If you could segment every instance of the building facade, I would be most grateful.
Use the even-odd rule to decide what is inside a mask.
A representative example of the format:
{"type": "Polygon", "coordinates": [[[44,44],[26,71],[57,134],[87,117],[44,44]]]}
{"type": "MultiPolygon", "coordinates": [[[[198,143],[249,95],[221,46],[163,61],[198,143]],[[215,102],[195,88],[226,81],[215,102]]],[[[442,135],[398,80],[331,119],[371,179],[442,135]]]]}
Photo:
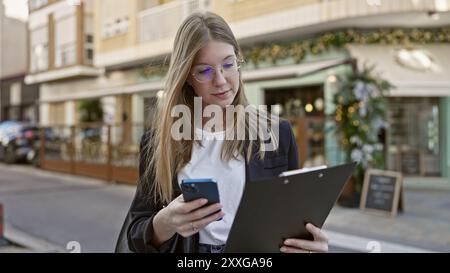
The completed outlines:
{"type": "Polygon", "coordinates": [[[9,120],[26,121],[35,123],[38,122],[38,106],[36,103],[38,99],[38,89],[36,85],[25,85],[24,80],[27,69],[27,34],[26,23],[18,19],[6,17],[5,15],[3,3],[0,3],[0,121],[9,120]]]}
{"type": "Polygon", "coordinates": [[[29,12],[28,28],[30,40],[28,49],[29,55],[29,72],[25,79],[27,84],[38,84],[40,91],[39,104],[41,125],[71,125],[77,123],[77,102],[59,98],[60,94],[76,93],[79,88],[83,88],[86,82],[95,81],[95,78],[101,74],[100,70],[93,67],[93,1],[29,1],[29,12]]]}
{"type": "MultiPolygon", "coordinates": [[[[92,22],[91,27],[85,27],[93,37],[93,65],[84,63],[83,43],[77,42],[76,57],[72,57],[80,68],[71,74],[58,72],[73,68],[58,68],[63,58],[56,55],[65,53],[64,41],[55,42],[59,28],[54,25],[40,31],[37,22],[52,22],[65,16],[55,14],[57,6],[69,13],[65,1],[54,1],[30,14],[30,19],[43,17],[28,26],[33,33],[49,33],[46,40],[31,39],[31,43],[42,56],[42,64],[35,60],[33,68],[45,67],[44,72],[36,72],[30,79],[41,79],[41,123],[46,124],[76,122],[76,104],[84,100],[99,100],[103,108],[105,122],[129,122],[142,125],[153,116],[154,107],[164,83],[164,74],[177,27],[187,15],[197,10],[210,10],[223,16],[229,23],[245,53],[246,63],[243,68],[246,93],[252,104],[277,105],[272,109],[292,121],[300,149],[299,153],[301,166],[332,165],[342,162],[342,152],[338,138],[327,129],[334,123],[326,118],[336,111],[331,99],[336,91],[336,80],[352,68],[350,60],[355,59],[358,67],[368,64],[375,65],[377,72],[397,87],[389,95],[389,128],[383,141],[386,148],[387,169],[401,171],[410,176],[449,178],[450,162],[450,128],[447,124],[450,117],[450,83],[448,79],[450,47],[448,41],[450,17],[448,0],[408,0],[396,1],[378,0],[374,1],[358,0],[292,0],[288,1],[260,0],[227,1],[223,0],[178,0],[168,1],[146,0],[97,0],[92,2],[80,0],[81,6],[74,6],[72,14],[92,14],[92,20],[73,19],[72,22],[92,22]],[[339,38],[345,41],[338,46],[323,47],[339,38]],[[399,34],[409,43],[397,43],[399,34]],[[48,57],[44,48],[47,41],[48,57]]],[[[133,140],[137,142],[142,131],[137,125],[130,132],[133,140]]],[[[77,25],[75,37],[81,37],[84,32],[77,25]]]]}

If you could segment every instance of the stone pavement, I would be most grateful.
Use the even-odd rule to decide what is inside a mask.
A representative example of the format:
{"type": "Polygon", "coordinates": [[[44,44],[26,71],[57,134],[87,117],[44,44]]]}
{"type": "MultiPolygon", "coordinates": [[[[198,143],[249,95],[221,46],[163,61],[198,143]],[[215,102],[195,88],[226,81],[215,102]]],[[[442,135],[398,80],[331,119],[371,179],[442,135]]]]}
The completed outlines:
{"type": "MultiPolygon", "coordinates": [[[[347,208],[335,206],[331,212],[325,224],[324,229],[330,236],[330,251],[340,250],[336,252],[367,252],[371,242],[381,242],[381,252],[450,252],[450,181],[441,180],[435,181],[428,179],[405,179],[404,186],[404,212],[399,214],[394,218],[379,216],[363,212],[356,208],[347,208]]],[[[60,190],[50,193],[54,195],[63,195],[64,198],[73,191],[78,194],[79,189],[75,185],[87,185],[107,187],[108,199],[103,191],[99,191],[95,188],[90,190],[83,189],[83,195],[78,195],[84,202],[69,203],[74,206],[79,203],[80,206],[111,208],[113,203],[117,205],[117,199],[118,193],[126,201],[119,202],[126,212],[133,196],[134,186],[119,185],[115,186],[88,178],[38,170],[25,166],[7,166],[8,170],[17,174],[24,174],[36,176],[32,181],[35,188],[29,188],[29,184],[14,183],[18,187],[25,187],[29,191],[35,191],[41,180],[46,181],[57,180],[67,191],[60,190]]],[[[48,238],[32,236],[29,231],[20,227],[8,225],[5,229],[5,237],[20,246],[0,247],[0,252],[67,252],[66,245],[53,245],[48,238]],[[27,248],[20,248],[21,244],[27,248]]],[[[117,229],[120,228],[123,216],[117,216],[117,229]]],[[[75,227],[74,231],[85,234],[84,230],[75,227]]],[[[104,230],[103,223],[107,218],[103,218],[99,229],[104,230]]],[[[116,239],[115,235],[107,238],[112,242],[116,239]]],[[[12,189],[3,184],[5,192],[12,189]]],[[[67,203],[67,199],[55,199],[62,202],[67,203]]],[[[103,217],[107,215],[106,208],[103,212],[103,217]]],[[[65,207],[57,205],[58,208],[65,209],[65,207]]]]}

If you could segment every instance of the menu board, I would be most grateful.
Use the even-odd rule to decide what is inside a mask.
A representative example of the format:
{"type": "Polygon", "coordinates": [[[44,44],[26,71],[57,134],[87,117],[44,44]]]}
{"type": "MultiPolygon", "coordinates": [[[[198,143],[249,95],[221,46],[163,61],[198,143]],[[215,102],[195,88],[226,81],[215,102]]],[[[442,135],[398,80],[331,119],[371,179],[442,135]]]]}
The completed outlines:
{"type": "MultiPolygon", "coordinates": [[[[402,178],[402,174],[397,172],[372,169],[367,171],[365,176],[360,206],[362,210],[385,215],[395,216],[398,210],[400,201],[402,201],[401,194],[402,196],[401,188],[402,178]]],[[[400,208],[403,208],[402,203],[400,208]]]]}

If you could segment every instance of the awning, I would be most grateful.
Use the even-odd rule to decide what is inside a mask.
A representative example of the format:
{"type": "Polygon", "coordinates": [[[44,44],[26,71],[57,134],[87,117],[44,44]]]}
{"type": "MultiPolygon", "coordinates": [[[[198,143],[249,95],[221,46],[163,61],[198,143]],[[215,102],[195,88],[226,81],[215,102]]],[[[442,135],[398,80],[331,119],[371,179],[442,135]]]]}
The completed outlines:
{"type": "Polygon", "coordinates": [[[277,67],[264,68],[247,71],[243,71],[242,76],[244,82],[248,82],[279,79],[299,77],[305,76],[324,70],[338,66],[344,64],[348,64],[350,60],[346,59],[330,59],[332,60],[327,60],[304,63],[296,65],[281,66],[277,67]]]}
{"type": "Polygon", "coordinates": [[[366,64],[370,66],[375,65],[375,72],[395,86],[397,87],[390,92],[390,96],[403,96],[414,97],[418,96],[435,97],[450,96],[450,45],[444,44],[434,44],[430,45],[416,45],[406,49],[400,45],[396,46],[392,45],[347,45],[352,57],[357,59],[358,66],[360,69],[366,64]]]}
{"type": "MultiPolygon", "coordinates": [[[[332,60],[327,60],[304,63],[297,65],[293,65],[255,69],[256,70],[243,71],[242,76],[245,83],[249,82],[299,77],[305,76],[324,70],[345,64],[348,64],[350,60],[346,59],[330,59],[332,60]]],[[[39,100],[39,103],[48,103],[65,101],[76,100],[91,99],[109,96],[147,92],[152,92],[156,94],[157,91],[163,89],[164,84],[161,80],[160,82],[149,82],[139,83],[123,86],[117,86],[108,88],[88,90],[81,92],[67,94],[39,100]]]]}

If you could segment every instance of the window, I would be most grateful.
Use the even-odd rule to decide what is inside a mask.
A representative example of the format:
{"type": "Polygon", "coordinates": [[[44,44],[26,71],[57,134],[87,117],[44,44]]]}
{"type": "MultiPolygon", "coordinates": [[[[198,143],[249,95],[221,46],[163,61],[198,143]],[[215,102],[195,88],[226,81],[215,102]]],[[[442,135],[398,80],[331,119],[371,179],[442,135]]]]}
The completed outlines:
{"type": "Polygon", "coordinates": [[[86,64],[92,64],[93,58],[94,52],[93,54],[93,49],[86,49],[85,54],[86,61],[85,59],[86,64]]]}
{"type": "MultiPolygon", "coordinates": [[[[114,5],[112,5],[107,1],[99,1],[101,2],[100,6],[99,19],[101,31],[101,38],[104,39],[117,36],[122,35],[128,32],[129,22],[129,15],[135,13],[135,10],[129,5],[129,1],[114,1],[114,5]]],[[[141,0],[137,0],[137,2],[141,0]]]]}
{"type": "Polygon", "coordinates": [[[76,63],[76,19],[74,15],[70,15],[59,19],[55,22],[55,66],[60,67],[70,65],[76,63]]]}
{"type": "Polygon", "coordinates": [[[30,61],[30,72],[36,72],[46,70],[48,69],[48,30],[46,26],[32,30],[31,29],[30,40],[30,50],[31,48],[30,56],[31,60],[30,61]]]}
{"type": "Polygon", "coordinates": [[[57,56],[55,64],[57,67],[70,65],[75,63],[76,59],[76,51],[75,44],[71,43],[70,44],[62,45],[57,49],[57,56]]]}
{"type": "Polygon", "coordinates": [[[122,18],[117,18],[113,21],[107,22],[105,23],[103,28],[102,35],[103,38],[107,38],[116,36],[124,34],[128,32],[129,22],[129,18],[126,16],[122,18]]]}
{"type": "Polygon", "coordinates": [[[84,37],[86,38],[86,43],[93,43],[93,35],[92,34],[88,34],[84,37]]]}
{"type": "Polygon", "coordinates": [[[46,44],[38,44],[33,46],[32,45],[31,68],[31,72],[36,72],[46,70],[48,69],[48,45],[46,44]]]}
{"type": "Polygon", "coordinates": [[[85,19],[84,48],[84,64],[88,64],[89,65],[93,64],[94,47],[93,42],[94,44],[93,27],[93,20],[92,15],[88,14],[86,14],[85,19]]]}
{"type": "Polygon", "coordinates": [[[397,171],[402,171],[404,175],[419,176],[440,176],[440,145],[439,133],[440,129],[439,112],[439,98],[411,98],[389,98],[389,118],[390,126],[388,130],[388,168],[397,171]]]}

